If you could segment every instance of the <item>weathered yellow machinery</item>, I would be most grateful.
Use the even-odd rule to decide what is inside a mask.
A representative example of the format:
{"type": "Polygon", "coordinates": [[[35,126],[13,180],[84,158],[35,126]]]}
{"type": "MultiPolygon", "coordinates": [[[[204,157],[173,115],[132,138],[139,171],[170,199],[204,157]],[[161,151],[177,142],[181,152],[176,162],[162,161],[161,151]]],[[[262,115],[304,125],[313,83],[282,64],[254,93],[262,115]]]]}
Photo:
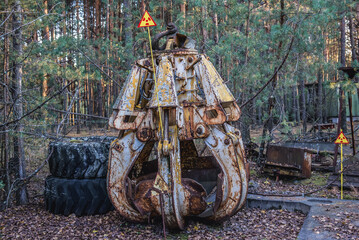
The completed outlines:
{"type": "Polygon", "coordinates": [[[169,24],[166,31],[156,35],[153,41],[153,46],[155,62],[153,66],[150,57],[136,61],[114,106],[114,111],[109,121],[110,126],[119,130],[119,137],[111,143],[108,176],[108,190],[111,201],[122,216],[132,221],[146,221],[150,218],[161,216],[167,227],[183,229],[185,225],[185,218],[193,216],[216,221],[221,221],[235,214],[244,204],[248,190],[249,167],[245,157],[240,131],[228,123],[239,119],[240,111],[235,99],[206,55],[200,54],[194,49],[194,41],[184,35],[177,33],[177,29],[173,24],[169,24]],[[160,48],[159,41],[163,36],[167,37],[166,43],[160,48]]]}

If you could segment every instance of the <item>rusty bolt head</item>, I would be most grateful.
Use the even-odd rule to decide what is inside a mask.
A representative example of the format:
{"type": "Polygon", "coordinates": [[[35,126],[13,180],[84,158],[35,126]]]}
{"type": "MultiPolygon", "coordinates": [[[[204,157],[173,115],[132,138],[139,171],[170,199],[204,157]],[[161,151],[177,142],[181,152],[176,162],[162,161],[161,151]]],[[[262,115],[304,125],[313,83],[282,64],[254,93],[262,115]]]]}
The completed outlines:
{"type": "Polygon", "coordinates": [[[230,143],[230,141],[227,137],[224,141],[225,146],[226,145],[229,145],[230,143]]]}
{"type": "Polygon", "coordinates": [[[147,130],[145,129],[143,129],[141,133],[141,135],[143,138],[147,138],[148,137],[147,130]]]}
{"type": "Polygon", "coordinates": [[[146,60],[144,63],[144,66],[150,66],[151,65],[150,61],[146,60]]]}
{"type": "Polygon", "coordinates": [[[140,141],[145,142],[149,140],[150,138],[151,140],[152,134],[151,129],[147,128],[142,128],[144,129],[139,130],[136,134],[137,137],[140,141]]]}
{"type": "Polygon", "coordinates": [[[238,137],[240,134],[240,132],[239,131],[235,131],[235,133],[238,137]]]}
{"type": "Polygon", "coordinates": [[[205,126],[204,126],[201,124],[199,124],[196,128],[196,133],[198,137],[204,137],[206,134],[206,130],[205,126]]]}
{"type": "Polygon", "coordinates": [[[192,63],[193,59],[192,57],[189,57],[188,60],[189,63],[192,63]]]}

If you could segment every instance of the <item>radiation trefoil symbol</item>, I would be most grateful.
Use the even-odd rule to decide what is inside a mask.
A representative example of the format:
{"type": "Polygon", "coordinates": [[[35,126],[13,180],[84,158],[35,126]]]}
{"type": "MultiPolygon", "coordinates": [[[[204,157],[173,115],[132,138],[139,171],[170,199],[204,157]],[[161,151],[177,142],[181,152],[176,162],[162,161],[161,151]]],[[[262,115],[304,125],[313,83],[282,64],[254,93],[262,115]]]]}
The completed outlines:
{"type": "Polygon", "coordinates": [[[154,20],[153,19],[146,10],[144,14],[141,19],[140,23],[138,24],[138,28],[143,27],[149,27],[158,25],[154,22],[154,20]]]}
{"type": "Polygon", "coordinates": [[[342,130],[335,142],[335,144],[349,144],[349,142],[347,138],[345,136],[342,130]]]}

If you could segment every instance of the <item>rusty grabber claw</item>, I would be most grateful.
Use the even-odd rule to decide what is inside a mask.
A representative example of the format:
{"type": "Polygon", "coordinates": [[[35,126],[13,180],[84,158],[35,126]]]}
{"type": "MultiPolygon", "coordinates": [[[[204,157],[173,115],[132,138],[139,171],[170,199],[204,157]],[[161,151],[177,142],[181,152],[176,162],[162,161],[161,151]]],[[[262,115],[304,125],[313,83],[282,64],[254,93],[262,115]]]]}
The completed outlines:
{"type": "Polygon", "coordinates": [[[190,48],[191,43],[186,36],[176,33],[169,35],[165,50],[154,51],[156,61],[151,64],[151,58],[146,58],[136,61],[124,84],[120,95],[113,106],[114,110],[109,122],[110,126],[120,131],[119,137],[111,144],[108,171],[108,194],[115,208],[128,220],[143,222],[151,218],[162,218],[164,227],[185,229],[185,218],[194,216],[214,221],[221,221],[235,214],[244,204],[247,194],[249,175],[249,165],[246,160],[240,131],[229,124],[238,120],[241,113],[235,99],[221,77],[207,57],[190,48]],[[177,44],[182,38],[183,44],[177,44]],[[179,48],[184,44],[187,48],[179,48]]]}
{"type": "MultiPolygon", "coordinates": [[[[180,142],[178,138],[178,129],[177,125],[169,125],[169,120],[170,112],[176,112],[178,103],[176,96],[173,92],[176,89],[168,88],[162,91],[165,86],[174,86],[174,79],[172,73],[173,71],[170,63],[167,58],[162,58],[159,67],[159,74],[158,81],[160,93],[158,99],[161,100],[161,106],[164,106],[160,112],[163,116],[163,137],[161,134],[157,147],[158,170],[154,180],[150,180],[140,181],[136,187],[134,203],[139,212],[143,215],[163,216],[166,226],[170,228],[175,228],[184,229],[185,225],[184,216],[194,215],[200,213],[205,210],[207,205],[205,201],[206,193],[202,186],[194,180],[188,179],[182,179],[181,169],[180,146],[180,142]]],[[[159,106],[155,97],[149,105],[155,106],[159,106]]]]}
{"type": "Polygon", "coordinates": [[[109,196],[112,202],[117,208],[121,215],[132,221],[138,221],[142,222],[146,220],[146,217],[142,215],[135,209],[133,207],[128,196],[128,192],[129,186],[128,187],[127,177],[132,167],[138,158],[145,146],[145,144],[137,139],[135,132],[128,132],[125,136],[120,139],[116,139],[111,143],[110,152],[107,180],[107,184],[108,188],[109,196]],[[117,161],[119,159],[122,161],[117,161]]]}
{"type": "Polygon", "coordinates": [[[240,130],[235,128],[227,123],[223,123],[225,124],[223,125],[227,135],[228,136],[232,139],[235,150],[238,166],[238,167],[240,171],[242,186],[241,196],[240,203],[237,208],[237,212],[244,204],[247,196],[248,189],[249,175],[249,164],[246,159],[243,141],[242,140],[240,130]]]}
{"type": "Polygon", "coordinates": [[[229,137],[221,130],[216,126],[212,126],[210,135],[204,141],[218,162],[222,171],[219,177],[221,179],[220,184],[217,185],[217,194],[214,208],[214,215],[209,218],[217,221],[221,221],[235,214],[243,204],[247,194],[247,181],[245,169],[243,163],[238,156],[236,147],[233,143],[233,140],[229,137]]]}

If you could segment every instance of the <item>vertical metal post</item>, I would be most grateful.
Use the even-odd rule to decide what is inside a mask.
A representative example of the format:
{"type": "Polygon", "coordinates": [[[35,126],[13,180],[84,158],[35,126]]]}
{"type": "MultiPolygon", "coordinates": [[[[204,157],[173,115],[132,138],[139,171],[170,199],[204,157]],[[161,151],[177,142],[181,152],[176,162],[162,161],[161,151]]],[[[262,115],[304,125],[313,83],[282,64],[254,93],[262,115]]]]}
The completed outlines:
{"type": "MultiPolygon", "coordinates": [[[[339,104],[338,121],[337,132],[337,136],[339,136],[341,128],[341,123],[342,119],[341,118],[341,114],[343,106],[343,99],[341,95],[339,97],[339,104]]],[[[339,147],[338,144],[335,144],[334,156],[333,165],[333,172],[335,172],[335,168],[337,160],[338,148],[339,147]]],[[[341,94],[341,89],[339,89],[339,90],[341,94]]]]}
{"type": "Polygon", "coordinates": [[[341,199],[343,199],[343,150],[342,145],[344,144],[340,144],[341,146],[341,199]]]}

